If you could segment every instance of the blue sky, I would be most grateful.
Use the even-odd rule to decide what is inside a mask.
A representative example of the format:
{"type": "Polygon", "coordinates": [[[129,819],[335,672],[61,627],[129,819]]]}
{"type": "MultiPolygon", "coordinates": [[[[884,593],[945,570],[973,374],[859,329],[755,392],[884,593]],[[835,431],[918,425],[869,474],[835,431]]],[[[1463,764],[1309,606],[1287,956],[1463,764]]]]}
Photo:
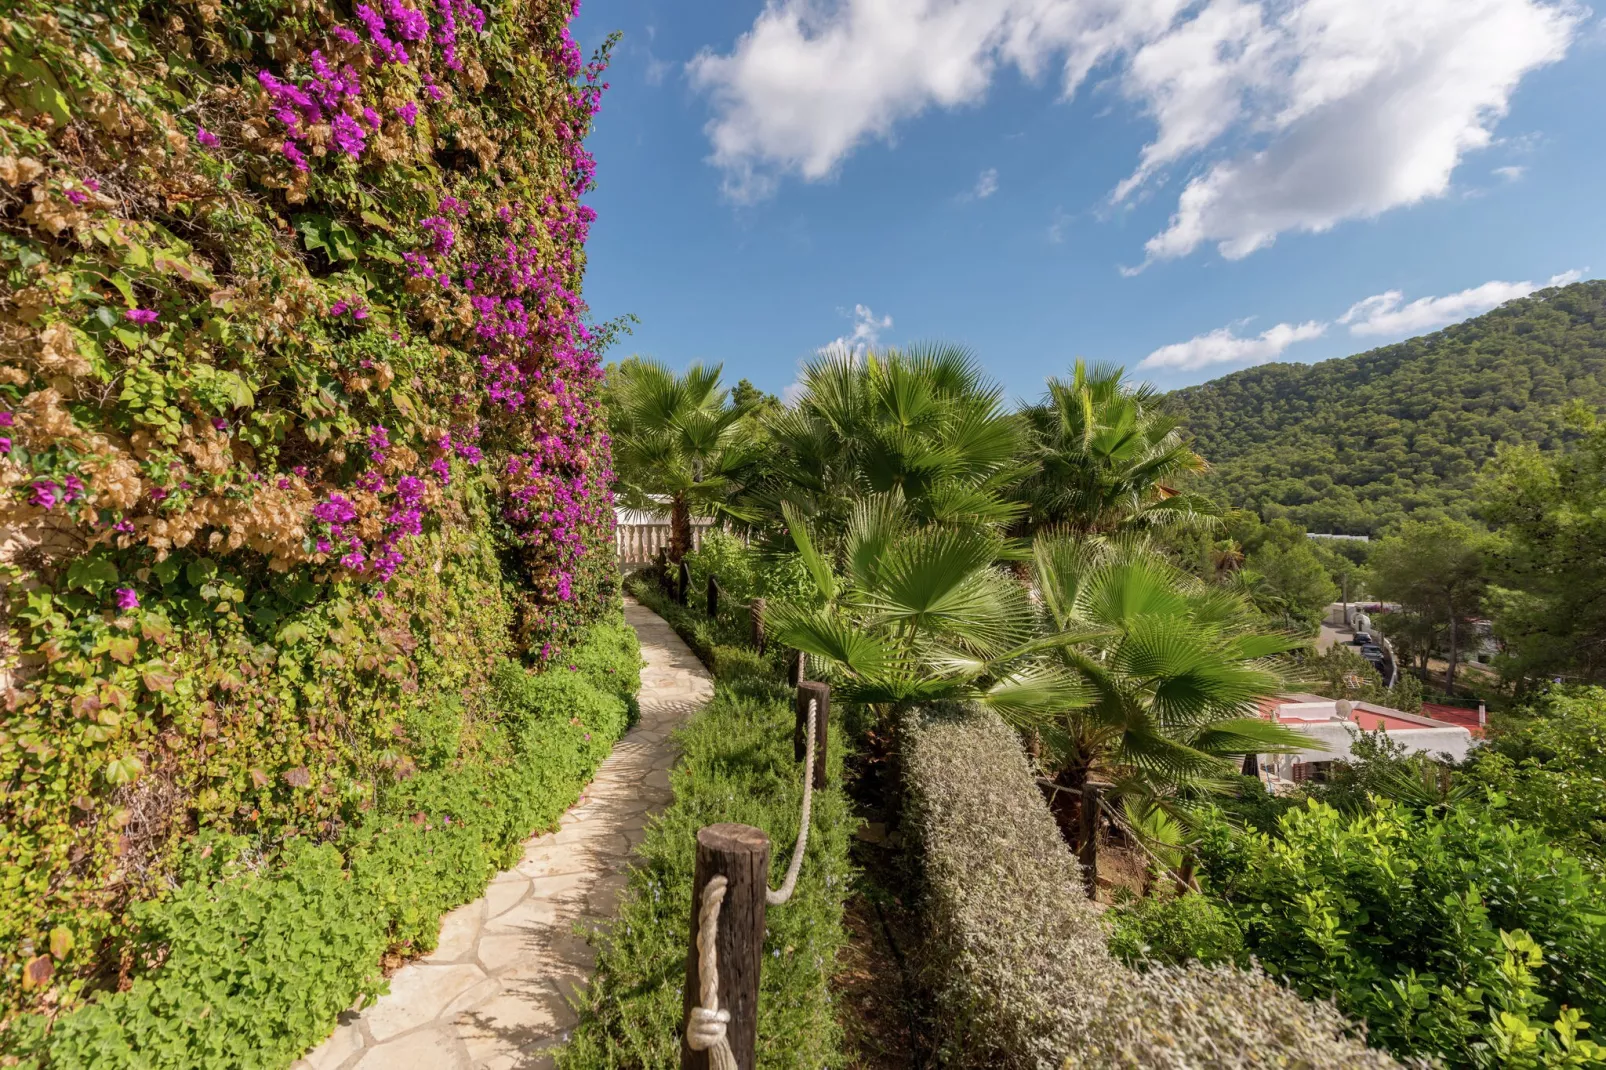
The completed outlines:
{"type": "Polygon", "coordinates": [[[677,367],[703,359],[778,393],[821,346],[944,340],[969,344],[1013,395],[1032,398],[1076,357],[1114,361],[1166,388],[1198,382],[1268,359],[1311,361],[1357,352],[1473,315],[1554,278],[1595,277],[1606,271],[1605,169],[1606,29],[1587,9],[1543,0],[780,0],[686,4],[662,0],[588,0],[574,26],[585,49],[622,30],[591,147],[599,162],[585,294],[599,320],[633,312],[641,322],[610,356],[649,354],[677,367]]]}

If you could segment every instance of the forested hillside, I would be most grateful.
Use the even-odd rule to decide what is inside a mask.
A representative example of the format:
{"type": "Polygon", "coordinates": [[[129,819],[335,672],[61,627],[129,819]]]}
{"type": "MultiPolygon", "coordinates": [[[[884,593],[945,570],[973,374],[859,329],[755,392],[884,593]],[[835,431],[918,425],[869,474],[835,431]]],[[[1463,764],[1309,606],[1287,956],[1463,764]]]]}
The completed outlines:
{"type": "Polygon", "coordinates": [[[1214,467],[1203,483],[1236,506],[1257,509],[1267,518],[1286,517],[1314,531],[1374,533],[1424,510],[1469,516],[1473,478],[1501,442],[1526,442],[1553,449],[1567,438],[1563,409],[1575,398],[1596,409],[1606,406],[1606,281],[1591,281],[1543,291],[1442,331],[1357,355],[1311,365],[1279,363],[1252,368],[1174,394],[1199,451],[1214,467]]]}

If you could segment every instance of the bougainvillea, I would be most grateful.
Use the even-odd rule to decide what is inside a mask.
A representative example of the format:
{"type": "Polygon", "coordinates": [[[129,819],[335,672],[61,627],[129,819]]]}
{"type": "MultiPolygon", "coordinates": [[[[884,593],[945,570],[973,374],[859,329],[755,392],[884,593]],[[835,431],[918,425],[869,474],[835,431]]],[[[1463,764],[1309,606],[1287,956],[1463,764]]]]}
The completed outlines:
{"type": "Polygon", "coordinates": [[[471,0],[260,0],[247,4],[91,0],[66,7],[27,0],[0,21],[4,102],[0,126],[0,454],[0,812],[0,1011],[61,1011],[140,966],[117,924],[128,903],[163,892],[197,828],[260,834],[265,850],[292,837],[330,837],[374,798],[376,781],[408,774],[407,709],[448,699],[472,704],[487,660],[514,651],[539,662],[595,615],[611,584],[610,449],[599,407],[599,356],[611,331],[588,324],[580,292],[594,162],[582,143],[600,103],[605,53],[585,64],[567,29],[572,0],[520,0],[482,8],[471,0]],[[443,598],[483,627],[444,637],[443,598]]]}

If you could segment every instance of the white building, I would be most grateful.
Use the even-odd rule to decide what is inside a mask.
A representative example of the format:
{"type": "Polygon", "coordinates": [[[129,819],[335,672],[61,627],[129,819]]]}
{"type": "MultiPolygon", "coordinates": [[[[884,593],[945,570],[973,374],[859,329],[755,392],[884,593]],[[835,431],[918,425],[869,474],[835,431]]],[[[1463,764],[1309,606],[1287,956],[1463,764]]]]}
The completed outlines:
{"type": "Polygon", "coordinates": [[[1404,747],[1405,753],[1459,761],[1465,758],[1472,744],[1472,733],[1467,727],[1362,701],[1337,700],[1309,694],[1296,694],[1263,701],[1260,715],[1310,738],[1311,746],[1291,754],[1257,756],[1260,769],[1283,781],[1298,782],[1308,779],[1324,779],[1332,762],[1351,758],[1354,743],[1363,732],[1382,731],[1388,739],[1404,747]]]}

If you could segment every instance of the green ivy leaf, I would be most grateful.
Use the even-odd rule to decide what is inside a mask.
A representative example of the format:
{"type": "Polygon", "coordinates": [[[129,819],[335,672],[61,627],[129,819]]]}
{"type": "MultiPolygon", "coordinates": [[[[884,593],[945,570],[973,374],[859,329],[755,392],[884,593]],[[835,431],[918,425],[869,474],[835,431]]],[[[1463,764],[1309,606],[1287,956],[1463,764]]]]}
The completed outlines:
{"type": "Polygon", "coordinates": [[[136,637],[120,637],[109,641],[107,651],[114,661],[124,665],[131,665],[136,658],[140,640],[136,637]]]}
{"type": "Polygon", "coordinates": [[[278,633],[277,638],[280,643],[286,645],[293,645],[309,638],[311,634],[310,630],[304,623],[296,622],[283,627],[278,633]]]}
{"type": "Polygon", "coordinates": [[[200,558],[190,562],[186,567],[185,572],[187,580],[194,586],[200,587],[207,584],[217,575],[218,569],[217,563],[209,558],[200,558]]]}
{"type": "Polygon", "coordinates": [[[133,782],[144,772],[143,762],[137,757],[132,755],[109,761],[104,769],[103,774],[107,782],[114,785],[125,785],[133,782]]]}
{"type": "Polygon", "coordinates": [[[76,588],[96,593],[109,584],[117,582],[119,574],[115,566],[109,561],[97,558],[79,558],[70,565],[68,571],[68,584],[70,588],[76,588]]]}

